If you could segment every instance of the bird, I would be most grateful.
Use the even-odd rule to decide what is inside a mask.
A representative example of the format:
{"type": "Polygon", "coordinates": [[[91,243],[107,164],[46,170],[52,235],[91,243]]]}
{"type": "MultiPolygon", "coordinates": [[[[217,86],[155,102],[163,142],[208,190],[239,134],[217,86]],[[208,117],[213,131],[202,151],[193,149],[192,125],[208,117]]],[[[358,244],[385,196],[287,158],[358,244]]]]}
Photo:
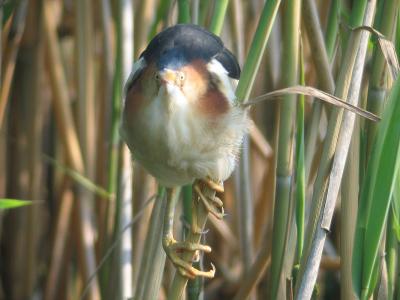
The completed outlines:
{"type": "MultiPolygon", "coordinates": [[[[241,70],[236,57],[226,48],[219,37],[200,26],[191,24],[177,24],[163,30],[154,37],[133,65],[130,75],[126,83],[120,132],[132,155],[133,159],[139,162],[149,173],[155,177],[160,185],[167,188],[167,200],[171,204],[174,189],[183,185],[192,184],[199,199],[210,213],[220,219],[224,216],[223,203],[219,198],[205,196],[201,188],[201,184],[217,192],[224,192],[223,183],[232,173],[239,155],[243,139],[248,130],[249,120],[247,111],[237,101],[235,93],[241,70]]],[[[209,252],[210,248],[204,245],[179,242],[174,239],[172,230],[174,209],[174,205],[168,205],[164,225],[163,246],[167,255],[182,275],[192,278],[196,276],[213,277],[214,271],[207,272],[195,269],[179,257],[179,252],[196,250],[209,252]]]]}

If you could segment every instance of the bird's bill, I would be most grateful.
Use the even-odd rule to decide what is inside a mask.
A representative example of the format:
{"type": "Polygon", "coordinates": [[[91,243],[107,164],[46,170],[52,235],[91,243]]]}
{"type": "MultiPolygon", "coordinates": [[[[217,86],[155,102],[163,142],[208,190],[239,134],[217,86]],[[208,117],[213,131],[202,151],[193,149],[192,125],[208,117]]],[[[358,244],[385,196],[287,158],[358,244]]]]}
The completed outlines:
{"type": "Polygon", "coordinates": [[[160,75],[161,82],[166,83],[170,83],[174,84],[176,81],[176,76],[177,76],[175,71],[173,70],[167,69],[163,69],[163,70],[159,72],[159,77],[160,75]]]}

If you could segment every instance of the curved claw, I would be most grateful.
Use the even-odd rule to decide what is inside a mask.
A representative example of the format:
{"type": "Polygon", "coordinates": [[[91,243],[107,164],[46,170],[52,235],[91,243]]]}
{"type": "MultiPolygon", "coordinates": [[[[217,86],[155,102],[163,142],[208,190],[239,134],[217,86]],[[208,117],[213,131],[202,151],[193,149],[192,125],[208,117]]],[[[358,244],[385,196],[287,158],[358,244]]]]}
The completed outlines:
{"type": "Polygon", "coordinates": [[[214,278],[216,269],[214,265],[211,262],[211,270],[207,271],[202,271],[197,269],[193,267],[188,263],[182,260],[182,265],[177,266],[177,269],[181,275],[190,278],[188,279],[193,279],[197,277],[212,278],[214,278]]]}
{"type": "Polygon", "coordinates": [[[203,204],[206,208],[208,212],[215,216],[217,218],[222,220],[225,215],[222,201],[217,197],[212,198],[204,196],[200,188],[196,183],[194,186],[195,190],[201,200],[203,204]],[[220,211],[216,210],[220,207],[220,211]]]}
{"type": "Polygon", "coordinates": [[[185,251],[203,251],[207,253],[211,252],[211,247],[207,245],[200,244],[187,242],[178,242],[171,238],[163,239],[163,246],[165,251],[167,255],[171,261],[175,266],[181,275],[192,279],[198,276],[203,277],[209,278],[213,278],[215,274],[215,268],[212,264],[212,270],[208,271],[202,271],[197,269],[192,266],[192,264],[182,259],[178,254],[178,253],[185,251]]]}

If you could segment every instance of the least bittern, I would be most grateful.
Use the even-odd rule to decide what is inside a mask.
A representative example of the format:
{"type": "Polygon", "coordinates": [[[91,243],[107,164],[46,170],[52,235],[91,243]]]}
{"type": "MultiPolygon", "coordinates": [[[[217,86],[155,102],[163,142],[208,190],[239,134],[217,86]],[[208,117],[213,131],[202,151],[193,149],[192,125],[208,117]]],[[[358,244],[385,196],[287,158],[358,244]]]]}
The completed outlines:
{"type": "Polygon", "coordinates": [[[202,191],[201,185],[219,192],[223,191],[222,182],[230,176],[234,168],[248,123],[247,113],[236,101],[235,90],[240,73],[240,67],[234,55],[225,48],[220,38],[198,26],[180,24],[169,28],[156,35],[134,65],[133,70],[126,85],[126,92],[121,133],[135,159],[141,163],[161,184],[169,189],[167,210],[165,219],[163,245],[168,256],[181,274],[191,278],[198,276],[213,277],[214,269],[208,272],[197,270],[179,256],[182,251],[211,251],[210,247],[199,243],[177,242],[173,237],[172,227],[173,223],[174,207],[171,203],[172,188],[193,183],[199,200],[209,212],[218,218],[223,218],[222,201],[215,197],[208,197],[202,191]]]}

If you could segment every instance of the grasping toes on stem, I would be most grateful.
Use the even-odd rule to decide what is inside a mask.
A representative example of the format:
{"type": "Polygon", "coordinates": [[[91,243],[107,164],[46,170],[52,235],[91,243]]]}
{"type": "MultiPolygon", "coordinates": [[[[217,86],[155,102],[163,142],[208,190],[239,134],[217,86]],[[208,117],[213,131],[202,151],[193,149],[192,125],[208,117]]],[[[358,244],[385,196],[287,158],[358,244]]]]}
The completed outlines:
{"type": "Polygon", "coordinates": [[[215,182],[208,178],[201,180],[195,182],[193,186],[195,191],[199,197],[205,207],[209,213],[213,215],[217,218],[221,220],[225,216],[223,206],[223,202],[217,196],[209,197],[205,196],[201,189],[201,183],[203,183],[209,188],[217,192],[224,192],[224,189],[222,185],[215,182]]]}
{"type": "Polygon", "coordinates": [[[176,189],[169,189],[167,195],[167,210],[165,215],[164,224],[164,231],[162,243],[165,251],[167,255],[182,276],[185,276],[191,279],[195,278],[197,276],[205,277],[209,278],[213,278],[215,274],[215,268],[213,264],[211,264],[212,268],[210,271],[202,271],[197,269],[193,267],[191,263],[184,260],[180,257],[180,254],[185,251],[191,251],[189,252],[199,251],[203,251],[207,253],[211,252],[211,248],[210,246],[184,241],[186,242],[178,242],[174,239],[173,234],[173,224],[176,200],[177,200],[176,193],[176,189]]]}
{"type": "Polygon", "coordinates": [[[163,238],[163,246],[166,253],[169,258],[183,277],[184,276],[193,279],[198,276],[209,278],[213,278],[215,274],[215,268],[213,264],[211,264],[212,268],[210,271],[202,271],[197,269],[192,266],[192,264],[182,259],[178,254],[184,251],[203,251],[207,253],[211,252],[211,247],[209,246],[196,243],[184,242],[178,242],[172,238],[163,238]]]}

